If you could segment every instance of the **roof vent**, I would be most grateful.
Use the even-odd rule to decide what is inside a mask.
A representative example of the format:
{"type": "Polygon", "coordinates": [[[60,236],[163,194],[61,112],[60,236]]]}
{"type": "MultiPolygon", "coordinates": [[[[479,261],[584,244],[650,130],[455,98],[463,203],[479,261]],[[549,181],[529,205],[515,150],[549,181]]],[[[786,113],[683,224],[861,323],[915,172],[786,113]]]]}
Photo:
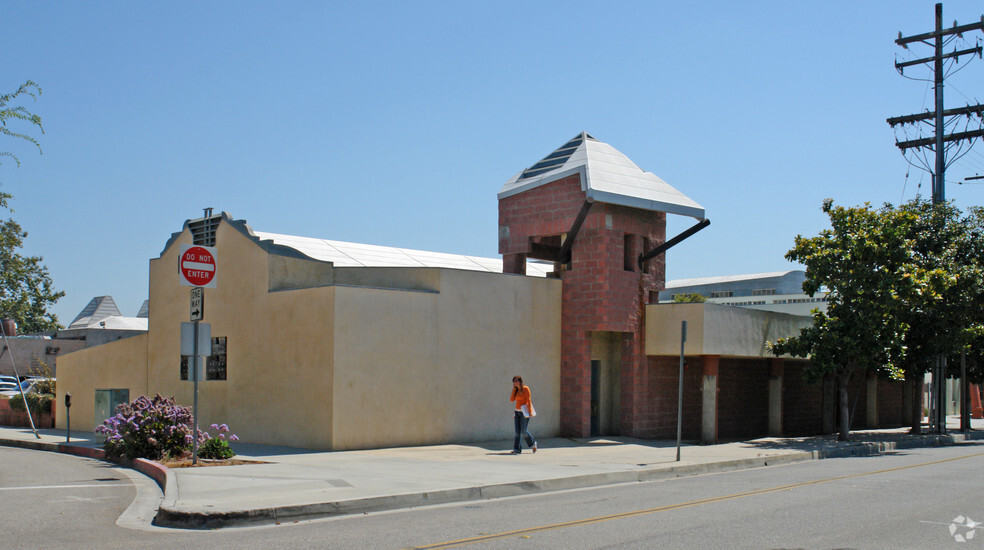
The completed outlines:
{"type": "Polygon", "coordinates": [[[216,233],[221,217],[222,216],[212,216],[212,208],[206,208],[204,217],[198,220],[188,222],[189,229],[192,233],[193,245],[214,247],[216,244],[216,233]]]}

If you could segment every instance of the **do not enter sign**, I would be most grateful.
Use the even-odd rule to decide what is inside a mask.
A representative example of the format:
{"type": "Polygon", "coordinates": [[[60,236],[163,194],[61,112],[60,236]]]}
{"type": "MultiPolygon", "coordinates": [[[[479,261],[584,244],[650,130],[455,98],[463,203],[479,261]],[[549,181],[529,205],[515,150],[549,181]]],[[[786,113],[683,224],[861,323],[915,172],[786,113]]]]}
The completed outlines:
{"type": "Polygon", "coordinates": [[[181,248],[179,263],[180,280],[182,285],[189,286],[212,288],[216,287],[216,252],[214,247],[208,247],[184,244],[181,248]]]}

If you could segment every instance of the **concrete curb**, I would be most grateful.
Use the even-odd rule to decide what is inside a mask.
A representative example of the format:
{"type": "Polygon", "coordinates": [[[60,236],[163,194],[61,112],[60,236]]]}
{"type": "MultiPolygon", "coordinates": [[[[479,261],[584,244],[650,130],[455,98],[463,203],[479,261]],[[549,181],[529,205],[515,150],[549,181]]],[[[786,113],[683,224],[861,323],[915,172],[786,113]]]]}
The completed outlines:
{"type": "Polygon", "coordinates": [[[12,447],[61,453],[100,460],[116,465],[130,468],[154,480],[166,496],[168,486],[175,487],[174,476],[170,469],[163,465],[156,462],[144,459],[137,459],[130,463],[119,463],[107,458],[104,449],[74,445],[70,443],[60,443],[26,440],[0,439],[0,446],[12,447]]]}
{"type": "Polygon", "coordinates": [[[667,467],[633,471],[619,471],[470,487],[311,504],[225,512],[192,512],[175,509],[172,505],[162,504],[154,522],[159,526],[192,529],[210,529],[247,524],[270,524],[418,507],[525,495],[627,483],[633,483],[797,462],[816,459],[813,453],[803,452],[783,455],[667,467]]]}
{"type": "Polygon", "coordinates": [[[174,507],[175,499],[166,497],[159,510],[154,524],[159,526],[192,529],[210,529],[247,524],[270,524],[418,507],[489,499],[627,483],[640,482],[746,469],[839,457],[871,456],[904,448],[946,446],[970,440],[984,440],[984,431],[979,433],[920,436],[897,442],[859,443],[835,449],[796,452],[778,455],[674,466],[633,471],[620,471],[433,491],[310,504],[224,512],[194,512],[179,510],[174,507]]]}
{"type": "MultiPolygon", "coordinates": [[[[129,464],[123,464],[151,478],[161,487],[164,497],[153,523],[158,526],[191,529],[208,529],[247,524],[269,524],[426,506],[542,493],[626,483],[643,482],[832,458],[858,456],[871,456],[906,448],[948,446],[972,440],[984,440],[984,431],[941,435],[913,436],[896,441],[847,444],[837,448],[793,452],[777,455],[668,466],[638,470],[618,471],[413,493],[355,499],[312,504],[283,506],[224,512],[196,512],[177,509],[179,488],[174,473],[162,464],[140,458],[129,464]]],[[[0,445],[71,454],[110,462],[102,449],[59,443],[25,440],[0,439],[0,445]]]]}

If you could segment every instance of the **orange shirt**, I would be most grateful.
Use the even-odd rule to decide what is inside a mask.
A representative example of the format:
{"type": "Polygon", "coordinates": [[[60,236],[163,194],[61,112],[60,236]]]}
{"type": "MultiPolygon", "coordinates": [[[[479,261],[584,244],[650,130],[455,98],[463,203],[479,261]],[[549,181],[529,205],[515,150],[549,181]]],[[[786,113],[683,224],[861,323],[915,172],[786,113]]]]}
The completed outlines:
{"type": "Polygon", "coordinates": [[[523,405],[531,405],[531,391],[529,387],[524,385],[520,390],[511,392],[510,401],[515,401],[515,410],[520,410],[523,405]]]}

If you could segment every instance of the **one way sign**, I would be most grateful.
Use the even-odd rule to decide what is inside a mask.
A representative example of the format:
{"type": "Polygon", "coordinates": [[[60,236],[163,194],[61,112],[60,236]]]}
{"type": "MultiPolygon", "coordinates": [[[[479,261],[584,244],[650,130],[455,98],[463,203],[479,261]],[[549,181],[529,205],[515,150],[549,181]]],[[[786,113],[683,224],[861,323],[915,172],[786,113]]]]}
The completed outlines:
{"type": "Polygon", "coordinates": [[[191,287],[190,312],[190,321],[199,321],[203,319],[204,313],[204,292],[202,287],[191,287]]]}

